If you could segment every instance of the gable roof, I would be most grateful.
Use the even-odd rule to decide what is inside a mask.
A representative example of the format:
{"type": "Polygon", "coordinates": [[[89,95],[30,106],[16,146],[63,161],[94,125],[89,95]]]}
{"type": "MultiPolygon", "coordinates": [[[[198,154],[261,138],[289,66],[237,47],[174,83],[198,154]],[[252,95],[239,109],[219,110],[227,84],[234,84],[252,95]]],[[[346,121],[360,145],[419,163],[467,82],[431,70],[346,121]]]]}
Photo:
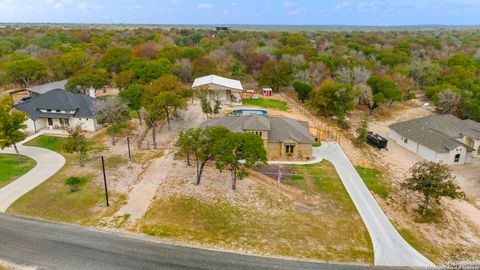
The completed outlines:
{"type": "Polygon", "coordinates": [[[452,115],[435,115],[411,120],[390,125],[389,128],[401,135],[440,153],[446,153],[462,145],[466,147],[469,151],[474,150],[457,140],[465,135],[476,139],[480,139],[480,123],[470,120],[462,120],[452,115]]]}
{"type": "Polygon", "coordinates": [[[39,94],[44,94],[52,90],[58,89],[62,89],[65,90],[65,86],[68,81],[69,80],[61,80],[63,81],[58,81],[50,83],[34,86],[25,89],[27,90],[27,91],[39,94]]]}
{"type": "Polygon", "coordinates": [[[228,88],[239,90],[243,90],[243,87],[240,81],[227,78],[215,75],[207,75],[209,76],[205,76],[197,78],[194,81],[192,88],[200,87],[205,85],[214,84],[228,88]]]}
{"type": "Polygon", "coordinates": [[[287,117],[269,116],[262,116],[252,114],[254,115],[238,116],[227,116],[206,121],[199,126],[205,128],[213,126],[222,126],[227,128],[233,132],[256,131],[268,131],[268,142],[283,142],[292,139],[300,143],[314,143],[315,141],[309,130],[309,126],[308,122],[295,120],[287,117]]]}
{"type": "Polygon", "coordinates": [[[88,118],[94,118],[96,114],[95,109],[95,104],[100,101],[87,95],[80,93],[74,93],[60,89],[54,89],[42,95],[37,96],[20,103],[13,105],[18,110],[23,111],[29,115],[32,120],[36,120],[40,118],[67,118],[71,117],[88,118]],[[76,111],[73,115],[69,113],[53,113],[43,112],[40,110],[53,110],[76,111]]]}

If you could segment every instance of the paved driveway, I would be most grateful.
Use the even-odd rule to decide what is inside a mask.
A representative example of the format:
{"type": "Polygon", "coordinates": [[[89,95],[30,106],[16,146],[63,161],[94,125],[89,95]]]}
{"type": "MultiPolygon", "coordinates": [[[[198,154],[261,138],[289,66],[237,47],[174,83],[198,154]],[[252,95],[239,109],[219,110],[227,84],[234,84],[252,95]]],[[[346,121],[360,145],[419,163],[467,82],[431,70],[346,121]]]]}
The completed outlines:
{"type": "MultiPolygon", "coordinates": [[[[17,146],[20,154],[27,156],[35,160],[37,164],[33,169],[9,184],[0,189],[0,212],[5,212],[11,204],[28,192],[45,181],[61,169],[65,163],[65,160],[63,156],[57,153],[47,149],[36,147],[25,146],[21,144],[17,146]]],[[[3,150],[0,149],[0,153],[16,153],[12,148],[7,148],[3,150]]],[[[32,139],[34,137],[31,137],[24,141],[32,139]]]]}
{"type": "Polygon", "coordinates": [[[393,226],[368,189],[358,174],[350,161],[338,144],[333,142],[322,142],[322,145],[317,150],[320,156],[333,164],[365,224],[372,240],[374,251],[374,261],[375,265],[393,266],[419,266],[424,267],[433,265],[434,264],[417,251],[404,240],[393,226]]]}

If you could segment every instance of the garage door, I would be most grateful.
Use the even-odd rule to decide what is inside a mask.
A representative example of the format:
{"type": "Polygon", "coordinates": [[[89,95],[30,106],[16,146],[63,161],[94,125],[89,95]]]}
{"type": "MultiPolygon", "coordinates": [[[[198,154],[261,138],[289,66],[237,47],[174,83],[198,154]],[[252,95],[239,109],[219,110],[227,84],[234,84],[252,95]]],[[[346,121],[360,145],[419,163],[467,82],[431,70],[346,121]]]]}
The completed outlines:
{"type": "Polygon", "coordinates": [[[420,145],[418,149],[418,150],[417,154],[425,159],[429,161],[434,161],[436,156],[436,152],[432,150],[421,145],[420,145]]]}

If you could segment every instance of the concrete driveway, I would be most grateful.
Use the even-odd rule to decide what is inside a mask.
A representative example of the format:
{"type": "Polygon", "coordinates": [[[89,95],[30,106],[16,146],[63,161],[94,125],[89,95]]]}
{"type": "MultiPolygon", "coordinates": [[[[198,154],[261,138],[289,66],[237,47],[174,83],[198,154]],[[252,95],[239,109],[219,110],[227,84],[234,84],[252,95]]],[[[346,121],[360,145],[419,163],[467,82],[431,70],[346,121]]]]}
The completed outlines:
{"type": "MultiPolygon", "coordinates": [[[[29,157],[35,160],[37,164],[33,169],[9,184],[0,189],[0,212],[5,212],[11,204],[12,204],[18,199],[45,181],[61,169],[65,163],[65,160],[63,156],[57,153],[47,149],[36,147],[24,146],[23,143],[31,139],[40,135],[40,134],[27,138],[24,142],[22,142],[18,145],[18,149],[21,154],[29,157]]],[[[7,148],[3,150],[0,149],[0,153],[10,153],[14,154],[15,152],[13,148],[7,148]]]]}
{"type": "Polygon", "coordinates": [[[374,252],[374,264],[386,266],[401,266],[424,267],[434,266],[435,265],[417,251],[404,240],[391,223],[370,192],[346,155],[338,144],[333,142],[322,142],[322,144],[317,150],[320,157],[329,161],[334,165],[345,187],[356,207],[366,226],[372,240],[374,252]]]}

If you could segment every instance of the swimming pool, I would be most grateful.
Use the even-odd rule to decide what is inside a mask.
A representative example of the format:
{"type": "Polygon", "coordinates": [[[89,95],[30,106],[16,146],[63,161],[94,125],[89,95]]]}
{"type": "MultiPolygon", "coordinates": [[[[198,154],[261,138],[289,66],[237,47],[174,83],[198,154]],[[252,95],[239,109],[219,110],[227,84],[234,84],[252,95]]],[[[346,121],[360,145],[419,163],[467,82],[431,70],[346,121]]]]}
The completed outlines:
{"type": "Polygon", "coordinates": [[[231,114],[234,115],[250,115],[254,114],[261,115],[266,115],[269,113],[265,110],[261,110],[247,109],[240,109],[236,110],[233,110],[231,114]]]}

